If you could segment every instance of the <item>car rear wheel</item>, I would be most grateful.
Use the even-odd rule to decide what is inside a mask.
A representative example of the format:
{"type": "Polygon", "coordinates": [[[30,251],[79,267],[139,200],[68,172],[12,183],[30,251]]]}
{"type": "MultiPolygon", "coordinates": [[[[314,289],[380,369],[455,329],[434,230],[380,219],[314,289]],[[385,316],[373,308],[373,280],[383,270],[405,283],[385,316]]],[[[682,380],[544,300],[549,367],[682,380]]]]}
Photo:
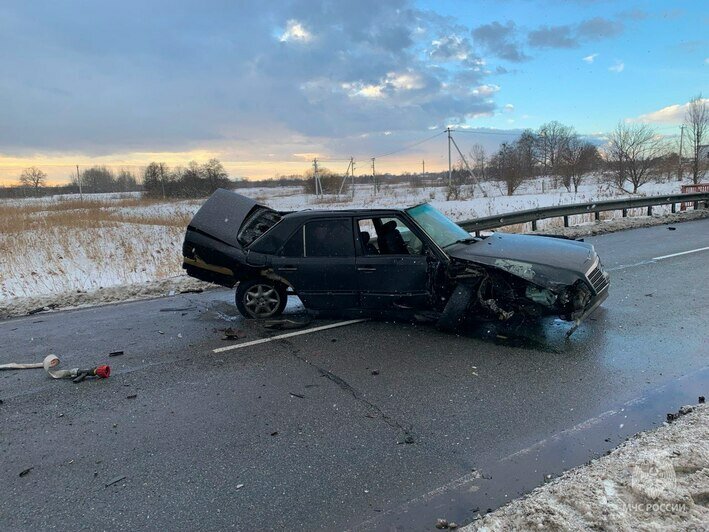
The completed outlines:
{"type": "Polygon", "coordinates": [[[235,302],[238,310],[244,317],[252,319],[262,319],[271,318],[280,315],[283,311],[287,302],[287,296],[285,287],[279,283],[266,279],[253,279],[240,282],[237,287],[235,297],[235,302]]]}

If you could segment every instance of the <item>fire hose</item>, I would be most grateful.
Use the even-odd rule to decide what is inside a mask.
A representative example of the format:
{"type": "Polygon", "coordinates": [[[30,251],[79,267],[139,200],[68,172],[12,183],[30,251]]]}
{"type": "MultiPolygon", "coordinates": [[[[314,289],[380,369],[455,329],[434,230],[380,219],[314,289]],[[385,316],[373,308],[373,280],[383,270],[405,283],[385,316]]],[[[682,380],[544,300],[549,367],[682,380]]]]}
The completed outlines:
{"type": "Polygon", "coordinates": [[[100,365],[92,368],[86,369],[75,368],[71,369],[58,369],[61,360],[56,356],[51,354],[44,358],[43,363],[16,363],[0,364],[0,370],[34,369],[43,368],[53,379],[62,379],[71,378],[74,383],[80,383],[88,377],[108,378],[110,375],[110,366],[106,365],[100,365]]]}

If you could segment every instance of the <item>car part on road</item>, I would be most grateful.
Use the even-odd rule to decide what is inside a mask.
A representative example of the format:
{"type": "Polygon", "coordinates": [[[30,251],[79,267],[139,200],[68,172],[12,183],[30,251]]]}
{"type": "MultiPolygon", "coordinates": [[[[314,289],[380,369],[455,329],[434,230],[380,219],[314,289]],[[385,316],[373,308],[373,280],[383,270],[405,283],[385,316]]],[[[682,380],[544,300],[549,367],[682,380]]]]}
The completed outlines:
{"type": "Polygon", "coordinates": [[[12,363],[0,365],[0,370],[29,369],[35,369],[44,368],[50,377],[56,379],[71,378],[76,383],[81,382],[88,377],[108,378],[110,375],[110,366],[106,365],[101,365],[93,368],[87,369],[74,368],[69,370],[65,369],[56,369],[60,363],[60,359],[56,356],[51,354],[45,357],[42,363],[12,363]]]}
{"type": "Polygon", "coordinates": [[[304,319],[300,319],[284,318],[273,320],[269,320],[263,323],[263,325],[265,328],[277,330],[289,330],[300,329],[309,325],[313,320],[309,317],[305,317],[304,319]]]}
{"type": "Polygon", "coordinates": [[[427,203],[404,209],[310,210],[280,213],[240,194],[219,189],[205,202],[188,225],[183,246],[183,267],[189,276],[236,289],[235,300],[239,312],[247,318],[267,319],[280,315],[291,292],[298,296],[307,310],[335,312],[354,311],[374,315],[408,312],[418,317],[438,313],[438,326],[451,332],[468,318],[498,321],[554,316],[573,323],[572,331],[607,297],[610,281],[592,245],[571,239],[546,236],[503,233],[474,237],[427,203]]]}
{"type": "Polygon", "coordinates": [[[237,340],[246,337],[246,333],[242,330],[229,327],[223,330],[224,334],[223,340],[237,340]]]}

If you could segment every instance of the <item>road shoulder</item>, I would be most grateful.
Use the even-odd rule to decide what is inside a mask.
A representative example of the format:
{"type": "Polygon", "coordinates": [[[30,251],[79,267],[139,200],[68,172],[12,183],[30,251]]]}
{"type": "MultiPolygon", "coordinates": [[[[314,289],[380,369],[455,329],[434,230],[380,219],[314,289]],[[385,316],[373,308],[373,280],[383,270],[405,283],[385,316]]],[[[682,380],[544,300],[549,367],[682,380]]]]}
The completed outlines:
{"type": "Polygon", "coordinates": [[[709,520],[708,495],[709,491],[709,409],[706,405],[684,408],[692,411],[655,430],[642,433],[627,441],[608,455],[565,473],[560,477],[463,528],[467,531],[526,530],[536,529],[553,530],[607,529],[618,530],[652,529],[701,530],[709,520]]]}

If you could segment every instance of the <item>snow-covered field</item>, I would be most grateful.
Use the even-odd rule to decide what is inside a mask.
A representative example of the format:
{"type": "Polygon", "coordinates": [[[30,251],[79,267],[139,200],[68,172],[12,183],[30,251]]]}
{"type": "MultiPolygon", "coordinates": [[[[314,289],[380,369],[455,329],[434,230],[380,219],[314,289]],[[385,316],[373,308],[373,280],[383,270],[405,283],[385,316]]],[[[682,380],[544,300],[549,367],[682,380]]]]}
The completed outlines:
{"type": "MultiPolygon", "coordinates": [[[[163,201],[142,199],[138,193],[85,195],[82,202],[78,196],[55,196],[44,198],[0,201],[0,306],[6,307],[19,299],[99,290],[112,287],[168,280],[181,276],[181,246],[186,224],[204,200],[163,201]]],[[[377,194],[370,185],[358,185],[353,193],[321,198],[304,194],[301,187],[266,188],[262,187],[244,188],[237,191],[279,210],[402,207],[428,201],[456,221],[538,207],[601,200],[620,196],[607,184],[594,180],[582,185],[577,195],[562,188],[554,188],[552,178],[539,178],[526,184],[512,196],[506,196],[500,184],[484,183],[484,193],[477,187],[473,194],[469,187],[464,187],[462,199],[446,201],[446,187],[413,188],[405,185],[383,185],[377,194]]],[[[680,183],[670,182],[644,185],[641,195],[679,193],[680,183]]],[[[540,223],[540,228],[561,224],[560,219],[540,223]]],[[[592,219],[579,217],[571,223],[590,223],[592,219]]],[[[618,217],[621,213],[606,213],[603,218],[618,217]]]]}

